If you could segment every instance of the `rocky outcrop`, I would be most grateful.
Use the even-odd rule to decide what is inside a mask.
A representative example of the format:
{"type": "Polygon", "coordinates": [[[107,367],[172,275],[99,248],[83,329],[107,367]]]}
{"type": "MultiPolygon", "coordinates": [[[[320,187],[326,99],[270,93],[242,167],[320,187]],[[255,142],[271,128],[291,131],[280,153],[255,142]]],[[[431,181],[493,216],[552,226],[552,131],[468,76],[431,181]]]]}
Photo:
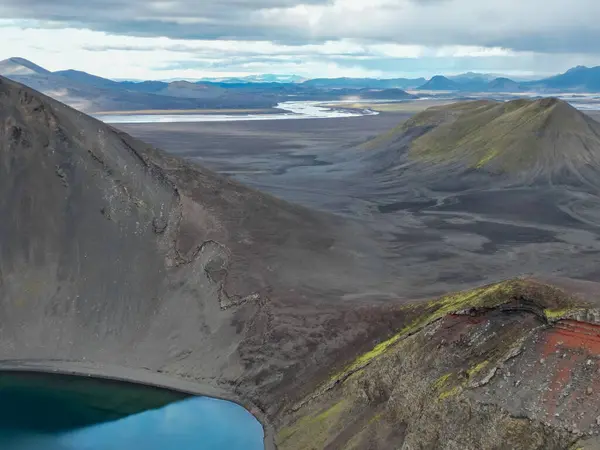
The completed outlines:
{"type": "Polygon", "coordinates": [[[471,291],[444,297],[424,305],[407,306],[415,318],[390,340],[383,342],[331,377],[311,396],[300,402],[282,422],[277,439],[279,449],[502,449],[565,449],[581,440],[595,437],[600,430],[596,420],[600,413],[600,389],[597,382],[600,365],[600,326],[595,323],[596,311],[587,301],[539,281],[524,279],[492,285],[471,291]]]}

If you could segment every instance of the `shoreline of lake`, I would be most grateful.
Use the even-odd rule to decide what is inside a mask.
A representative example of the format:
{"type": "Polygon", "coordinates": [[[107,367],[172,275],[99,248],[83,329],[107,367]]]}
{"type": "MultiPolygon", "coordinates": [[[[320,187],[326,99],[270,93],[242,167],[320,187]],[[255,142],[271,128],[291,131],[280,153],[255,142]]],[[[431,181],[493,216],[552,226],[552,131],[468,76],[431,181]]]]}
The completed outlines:
{"type": "Polygon", "coordinates": [[[119,382],[154,389],[160,389],[190,396],[207,397],[234,403],[243,408],[256,418],[263,428],[264,450],[276,450],[274,428],[260,408],[241,399],[233,393],[209,384],[186,380],[166,374],[143,370],[110,365],[68,361],[30,360],[11,360],[9,361],[0,361],[0,373],[23,373],[38,374],[42,376],[72,376],[97,382],[119,382]]]}

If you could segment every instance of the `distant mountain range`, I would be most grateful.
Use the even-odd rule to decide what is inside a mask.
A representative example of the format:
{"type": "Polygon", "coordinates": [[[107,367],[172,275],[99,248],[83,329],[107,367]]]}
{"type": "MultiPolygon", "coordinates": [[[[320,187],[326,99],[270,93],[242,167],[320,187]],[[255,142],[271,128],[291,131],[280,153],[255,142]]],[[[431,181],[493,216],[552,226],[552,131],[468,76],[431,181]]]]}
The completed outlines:
{"type": "Polygon", "coordinates": [[[600,66],[590,68],[583,66],[577,66],[562,74],[543,79],[543,80],[527,82],[521,85],[535,89],[537,88],[583,92],[600,92],[600,66]]]}
{"type": "Polygon", "coordinates": [[[487,90],[493,92],[517,92],[522,89],[521,85],[517,82],[508,78],[503,77],[499,77],[490,81],[487,86],[487,90]]]}
{"type": "Polygon", "coordinates": [[[446,77],[457,82],[470,82],[478,80],[483,83],[489,82],[498,77],[498,75],[484,73],[470,72],[465,73],[446,77]]]}
{"type": "Polygon", "coordinates": [[[143,110],[243,109],[254,108],[271,108],[284,101],[312,100],[337,101],[348,97],[373,98],[382,98],[399,100],[417,98],[403,90],[391,87],[384,90],[361,87],[321,88],[304,84],[301,78],[294,76],[266,75],[262,76],[194,82],[188,81],[115,81],[76,70],[65,70],[52,72],[22,58],[11,58],[0,62],[0,74],[15,81],[22,83],[62,102],[88,113],[112,111],[143,110]]]}
{"type": "Polygon", "coordinates": [[[497,77],[492,79],[481,74],[466,74],[453,77],[435,76],[425,83],[419,86],[417,90],[479,92],[514,92],[537,91],[541,93],[564,92],[600,92],[600,66],[590,68],[583,66],[577,66],[564,73],[543,79],[530,81],[515,81],[506,77],[497,77]]]}
{"type": "Polygon", "coordinates": [[[22,83],[83,111],[88,112],[159,109],[164,110],[199,109],[271,108],[282,102],[306,100],[323,101],[333,101],[347,98],[405,100],[416,98],[420,91],[473,93],[498,92],[514,93],[533,91],[541,94],[557,92],[600,92],[600,66],[591,68],[580,66],[573,68],[562,74],[534,81],[516,81],[506,77],[471,72],[452,76],[437,75],[428,80],[424,78],[404,78],[384,79],[362,78],[321,78],[306,80],[294,75],[289,76],[269,74],[238,78],[209,79],[200,81],[118,81],[104,78],[76,70],[65,70],[52,72],[24,58],[11,58],[0,62],[0,74],[22,83]],[[414,91],[407,94],[406,89],[414,91]]]}
{"type": "Polygon", "coordinates": [[[201,79],[199,81],[223,83],[300,83],[307,80],[305,78],[300,76],[294,75],[266,74],[262,74],[258,75],[252,75],[244,77],[211,78],[211,77],[201,79]]]}
{"type": "Polygon", "coordinates": [[[433,77],[428,81],[416,89],[423,90],[448,91],[456,91],[461,90],[461,87],[467,85],[467,83],[460,83],[452,80],[444,76],[438,75],[433,77]]]}
{"type": "Polygon", "coordinates": [[[418,78],[412,79],[406,78],[384,79],[360,78],[317,78],[304,81],[302,85],[317,88],[329,88],[333,89],[350,88],[386,89],[414,89],[426,82],[426,78],[418,78]]]}

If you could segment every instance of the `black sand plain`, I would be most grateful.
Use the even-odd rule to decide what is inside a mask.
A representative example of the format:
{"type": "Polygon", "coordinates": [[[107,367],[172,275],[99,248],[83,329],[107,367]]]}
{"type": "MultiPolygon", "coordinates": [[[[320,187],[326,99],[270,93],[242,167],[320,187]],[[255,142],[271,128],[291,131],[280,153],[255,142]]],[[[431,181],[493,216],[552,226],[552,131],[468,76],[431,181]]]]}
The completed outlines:
{"type": "MultiPolygon", "coordinates": [[[[242,122],[199,123],[120,124],[119,128],[170,153],[190,159],[251,186],[291,202],[337,214],[361,223],[373,230],[386,256],[399,265],[401,290],[397,294],[408,299],[426,297],[521,275],[559,276],[600,281],[600,199],[591,194],[563,188],[533,187],[514,189],[460,189],[453,186],[452,192],[434,192],[421,181],[432,176],[425,173],[399,176],[377,168],[383,161],[360,144],[397,126],[411,117],[414,113],[383,113],[379,115],[353,118],[242,122]]],[[[588,112],[589,117],[600,118],[599,112],[588,112]]],[[[445,177],[435,173],[434,177],[442,182],[445,177]]]]}

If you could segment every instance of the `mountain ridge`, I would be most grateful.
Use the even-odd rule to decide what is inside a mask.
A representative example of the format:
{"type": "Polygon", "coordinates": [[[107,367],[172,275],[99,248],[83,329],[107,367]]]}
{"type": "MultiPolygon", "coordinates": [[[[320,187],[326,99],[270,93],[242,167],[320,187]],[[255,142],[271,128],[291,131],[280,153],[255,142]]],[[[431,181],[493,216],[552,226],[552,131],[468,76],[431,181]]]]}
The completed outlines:
{"type": "Polygon", "coordinates": [[[13,57],[0,61],[0,75],[4,74],[21,75],[47,75],[51,73],[51,72],[36,64],[30,61],[23,58],[17,57],[13,57]]]}
{"type": "Polygon", "coordinates": [[[441,75],[435,75],[429,80],[424,84],[418,87],[417,90],[430,90],[449,91],[460,90],[460,85],[459,83],[441,75]]]}
{"type": "Polygon", "coordinates": [[[600,66],[593,67],[589,68],[584,66],[577,66],[563,73],[537,81],[532,81],[523,83],[524,86],[533,87],[537,87],[542,86],[547,89],[574,91],[578,91],[583,92],[587,91],[596,92],[600,92],[600,66]]]}
{"type": "MultiPolygon", "coordinates": [[[[363,88],[322,89],[305,86],[301,83],[261,82],[214,82],[202,81],[198,82],[178,81],[169,82],[155,81],[136,82],[126,81],[119,82],[74,70],[36,73],[9,60],[4,66],[7,77],[54,96],[61,101],[84,111],[93,113],[106,111],[133,110],[254,109],[274,108],[278,103],[289,101],[341,100],[347,96],[360,96],[366,98],[378,98],[382,95],[380,90],[363,88]],[[16,71],[15,64],[21,68],[16,71]]],[[[413,96],[397,88],[389,88],[386,93],[394,99],[407,99],[413,96]]],[[[22,64],[33,65],[26,61],[22,64]]],[[[0,75],[4,74],[0,68],[0,75]]]]}
{"type": "MultiPolygon", "coordinates": [[[[600,66],[590,67],[580,65],[571,68],[563,73],[536,80],[516,81],[506,76],[475,72],[467,72],[462,74],[446,76],[439,74],[427,79],[421,77],[415,78],[352,78],[348,77],[304,79],[294,75],[275,75],[271,74],[257,75],[238,78],[209,78],[190,82],[199,83],[208,83],[224,85],[247,84],[266,85],[271,84],[294,85],[318,88],[409,89],[417,89],[429,90],[428,86],[433,86],[435,90],[477,91],[498,90],[503,85],[497,81],[501,80],[513,89],[516,85],[519,89],[566,90],[581,92],[600,92],[600,66]],[[448,87],[440,90],[436,85],[448,87]]],[[[106,86],[117,86],[122,83],[130,85],[143,82],[130,82],[116,81],[72,69],[51,72],[23,58],[13,57],[0,62],[0,75],[62,75],[70,79],[88,84],[94,80],[106,86]]],[[[166,85],[176,80],[162,81],[166,85]]],[[[161,82],[149,80],[146,82],[161,82]]]]}

